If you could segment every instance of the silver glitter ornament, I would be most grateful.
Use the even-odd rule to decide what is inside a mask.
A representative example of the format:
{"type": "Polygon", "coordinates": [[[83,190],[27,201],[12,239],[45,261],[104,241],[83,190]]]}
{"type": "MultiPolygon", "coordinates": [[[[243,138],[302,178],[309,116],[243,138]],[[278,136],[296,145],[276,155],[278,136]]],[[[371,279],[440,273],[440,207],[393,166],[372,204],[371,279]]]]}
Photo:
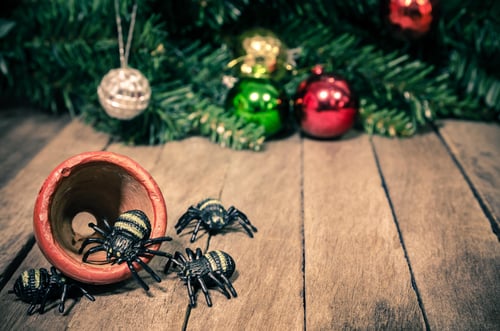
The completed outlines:
{"type": "Polygon", "coordinates": [[[138,70],[128,67],[128,60],[136,17],[137,7],[137,3],[134,4],[131,16],[131,21],[126,45],[124,48],[123,36],[119,11],[119,0],[114,0],[118,38],[120,61],[120,68],[110,70],[102,79],[97,91],[99,100],[101,105],[109,116],[123,120],[129,120],[141,114],[148,106],[151,96],[151,89],[147,78],[138,70]]]}
{"type": "Polygon", "coordinates": [[[111,69],[103,78],[98,88],[98,96],[101,105],[109,116],[123,120],[129,120],[141,114],[148,106],[151,96],[151,89],[147,78],[139,71],[130,67],[111,69]]]}

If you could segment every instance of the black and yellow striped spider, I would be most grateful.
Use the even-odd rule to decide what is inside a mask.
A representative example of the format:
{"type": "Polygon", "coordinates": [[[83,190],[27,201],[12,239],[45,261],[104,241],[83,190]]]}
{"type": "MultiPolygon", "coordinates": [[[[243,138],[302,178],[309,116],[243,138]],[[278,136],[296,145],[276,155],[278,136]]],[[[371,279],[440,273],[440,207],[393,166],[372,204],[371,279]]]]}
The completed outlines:
{"type": "Polygon", "coordinates": [[[226,226],[237,220],[250,237],[253,237],[253,233],[257,232],[257,228],[251,224],[248,218],[244,213],[232,206],[226,210],[220,201],[212,198],[201,200],[196,206],[191,206],[180,218],[175,226],[175,228],[178,234],[184,230],[192,220],[198,219],[198,221],[192,233],[191,242],[195,241],[201,225],[203,225],[208,232],[212,234],[216,233],[226,226]]]}
{"type": "Polygon", "coordinates": [[[150,257],[154,255],[164,256],[170,258],[171,254],[162,251],[149,249],[149,246],[171,240],[170,237],[149,238],[151,233],[151,225],[149,220],[145,213],[140,210],[130,210],[120,215],[112,227],[104,218],[105,231],[91,222],[89,226],[104,238],[87,238],[80,248],[79,253],[81,254],[86,246],[92,243],[100,244],[91,248],[83,255],[82,261],[86,263],[90,255],[99,251],[106,251],[106,263],[119,264],[126,262],[134,278],[142,287],[145,291],[149,291],[149,286],[142,280],[133,266],[133,262],[137,263],[152,276],[155,281],[161,282],[160,277],[139,257],[150,257]]]}
{"type": "Polygon", "coordinates": [[[216,285],[229,300],[232,296],[237,298],[237,294],[229,279],[235,271],[235,263],[232,257],[228,254],[222,251],[216,250],[203,254],[200,248],[197,248],[195,254],[190,248],[186,248],[187,260],[182,253],[177,251],[168,261],[163,272],[167,273],[173,262],[175,267],[181,268],[177,275],[186,283],[191,307],[196,306],[195,286],[201,287],[206,299],[207,305],[211,308],[212,302],[208,291],[208,287],[216,285]]]}
{"type": "Polygon", "coordinates": [[[16,280],[13,289],[8,292],[13,293],[23,301],[30,304],[26,314],[30,315],[34,314],[38,304],[38,310],[39,314],[44,314],[46,303],[50,300],[60,296],[58,308],[60,313],[64,313],[65,307],[65,302],[68,295],[69,289],[74,288],[78,289],[82,294],[90,300],[94,302],[95,298],[75,282],[61,274],[55,267],[51,267],[50,272],[44,268],[24,270],[16,280]]]}

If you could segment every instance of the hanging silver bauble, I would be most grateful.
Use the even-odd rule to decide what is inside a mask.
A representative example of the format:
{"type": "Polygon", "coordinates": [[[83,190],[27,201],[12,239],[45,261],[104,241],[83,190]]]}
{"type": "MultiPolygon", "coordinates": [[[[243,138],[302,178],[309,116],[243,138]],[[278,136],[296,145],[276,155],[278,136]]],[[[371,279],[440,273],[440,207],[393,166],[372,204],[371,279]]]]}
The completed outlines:
{"type": "Polygon", "coordinates": [[[147,78],[139,71],[135,69],[127,67],[123,67],[110,70],[103,78],[98,88],[98,95],[100,103],[108,115],[114,118],[125,120],[129,120],[141,114],[148,106],[151,96],[151,89],[147,78]]]}

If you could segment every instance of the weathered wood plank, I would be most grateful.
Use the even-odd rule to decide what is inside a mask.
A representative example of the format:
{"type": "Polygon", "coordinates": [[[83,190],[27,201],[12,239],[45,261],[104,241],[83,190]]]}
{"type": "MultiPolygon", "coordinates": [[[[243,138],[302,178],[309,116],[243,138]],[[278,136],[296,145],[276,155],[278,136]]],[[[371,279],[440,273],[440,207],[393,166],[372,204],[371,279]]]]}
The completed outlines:
{"type": "Polygon", "coordinates": [[[383,188],[368,135],[353,135],[334,142],[304,140],[304,207],[306,310],[307,329],[315,330],[424,329],[424,323],[415,292],[412,288],[410,274],[388,201],[383,188]]]}
{"type": "MultiPolygon", "coordinates": [[[[164,243],[160,249],[172,253],[187,246],[190,236],[182,234],[176,235],[173,227],[180,216],[192,203],[206,196],[218,195],[221,189],[230,156],[232,151],[219,147],[200,137],[193,137],[180,142],[168,142],[157,155],[157,150],[149,147],[112,147],[111,150],[132,157],[147,169],[161,188],[166,202],[168,216],[167,235],[173,236],[173,241],[164,243]]],[[[86,305],[74,313],[67,326],[70,330],[74,329],[99,330],[105,328],[111,330],[138,329],[180,330],[184,322],[188,300],[184,287],[175,274],[164,275],[163,270],[166,260],[156,256],[149,264],[164,281],[157,283],[143,270],[139,273],[151,288],[149,296],[131,279],[111,287],[109,291],[104,287],[95,305],[86,305]]]]}
{"type": "MultiPolygon", "coordinates": [[[[465,180],[436,135],[419,136],[406,140],[391,140],[375,137],[374,143],[396,218],[392,216],[367,136],[350,135],[339,141],[323,142],[306,139],[302,143],[298,136],[269,143],[264,153],[237,152],[219,147],[199,137],[152,147],[112,145],[109,150],[130,156],[150,171],[162,190],[166,200],[169,218],[167,233],[175,239],[162,245],[163,250],[171,252],[197,247],[224,250],[235,258],[238,270],[232,279],[239,296],[229,301],[215,289],[210,291],[214,304],[212,308],[207,307],[202,293],[198,292],[198,306],[191,311],[188,330],[234,330],[373,329],[426,328],[425,322],[432,329],[500,329],[500,248],[489,223],[465,180]],[[197,243],[189,244],[190,227],[178,236],[172,229],[179,216],[191,205],[206,197],[220,197],[226,206],[234,205],[246,213],[259,230],[253,239],[249,238],[239,225],[211,238],[201,229],[197,243]],[[424,322],[411,282],[408,263],[410,263],[426,320],[424,322]],[[408,261],[404,257],[402,245],[406,248],[408,261]]],[[[84,298],[75,304],[69,299],[67,315],[61,316],[55,307],[43,315],[25,316],[27,306],[7,293],[19,273],[31,267],[49,267],[36,245],[0,293],[0,329],[52,330],[57,329],[164,329],[181,330],[188,300],[186,288],[174,273],[162,275],[165,258],[154,258],[150,265],[164,280],[158,284],[143,270],[140,274],[151,287],[149,296],[132,280],[93,289],[97,302],[90,302],[84,298]]],[[[86,150],[104,148],[107,138],[80,124],[71,123],[0,191],[0,205],[3,209],[0,224],[9,226],[2,230],[0,261],[10,264],[15,253],[31,240],[32,205],[42,182],[53,168],[67,157],[86,150]]],[[[485,128],[469,129],[465,123],[460,129],[441,129],[442,136],[493,214],[497,215],[493,206],[499,199],[488,190],[497,188],[495,184],[485,190],[487,178],[498,178],[498,146],[485,128]]]]}
{"type": "Polygon", "coordinates": [[[440,130],[441,134],[452,152],[460,164],[488,210],[495,224],[497,229],[500,228],[500,139],[500,126],[495,123],[487,123],[453,120],[446,120],[440,130]]]}
{"type": "Polygon", "coordinates": [[[0,216],[0,222],[3,234],[0,238],[0,285],[3,285],[13,270],[12,262],[18,253],[24,250],[25,245],[33,238],[32,223],[33,206],[40,187],[54,167],[67,158],[78,153],[89,150],[101,150],[108,141],[108,137],[83,124],[76,119],[66,127],[10,181],[8,185],[0,189],[0,205],[2,209],[0,216]]]}
{"type": "Polygon", "coordinates": [[[23,119],[31,115],[35,112],[31,109],[28,109],[16,107],[0,107],[0,140],[11,131],[15,129],[18,123],[22,122],[23,119]]]}
{"type": "Polygon", "coordinates": [[[69,116],[50,116],[45,114],[29,112],[28,115],[23,109],[13,112],[0,112],[0,121],[2,125],[0,128],[0,159],[0,187],[4,186],[8,180],[14,177],[20,169],[22,169],[47,143],[51,139],[69,122],[69,116]]]}
{"type": "MultiPolygon", "coordinates": [[[[234,257],[236,264],[236,274],[231,278],[239,297],[228,300],[218,290],[210,290],[214,307],[208,308],[201,290],[198,294],[198,304],[192,311],[187,330],[304,330],[302,264],[302,233],[300,199],[300,140],[297,135],[287,139],[268,143],[266,151],[258,153],[246,151],[234,152],[221,197],[222,202],[228,207],[232,205],[246,213],[258,230],[253,240],[237,225],[231,227],[235,231],[229,230],[211,237],[209,250],[222,250],[234,257]]],[[[188,295],[184,285],[182,290],[188,295]]],[[[199,246],[196,242],[191,248],[199,246]]]]}
{"type": "Polygon", "coordinates": [[[432,133],[403,140],[392,140],[376,137],[374,141],[390,196],[415,278],[429,326],[433,330],[500,330],[500,247],[489,223],[465,180],[438,137],[432,133]]]}

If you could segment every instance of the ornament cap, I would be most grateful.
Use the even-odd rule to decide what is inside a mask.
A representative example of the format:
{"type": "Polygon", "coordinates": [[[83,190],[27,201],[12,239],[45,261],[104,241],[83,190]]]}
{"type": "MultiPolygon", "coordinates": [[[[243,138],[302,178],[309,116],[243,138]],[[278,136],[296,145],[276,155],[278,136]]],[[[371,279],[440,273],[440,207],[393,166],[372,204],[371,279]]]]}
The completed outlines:
{"type": "Polygon", "coordinates": [[[321,65],[315,65],[315,66],[311,68],[311,72],[315,75],[322,75],[324,72],[324,67],[321,65]]]}

